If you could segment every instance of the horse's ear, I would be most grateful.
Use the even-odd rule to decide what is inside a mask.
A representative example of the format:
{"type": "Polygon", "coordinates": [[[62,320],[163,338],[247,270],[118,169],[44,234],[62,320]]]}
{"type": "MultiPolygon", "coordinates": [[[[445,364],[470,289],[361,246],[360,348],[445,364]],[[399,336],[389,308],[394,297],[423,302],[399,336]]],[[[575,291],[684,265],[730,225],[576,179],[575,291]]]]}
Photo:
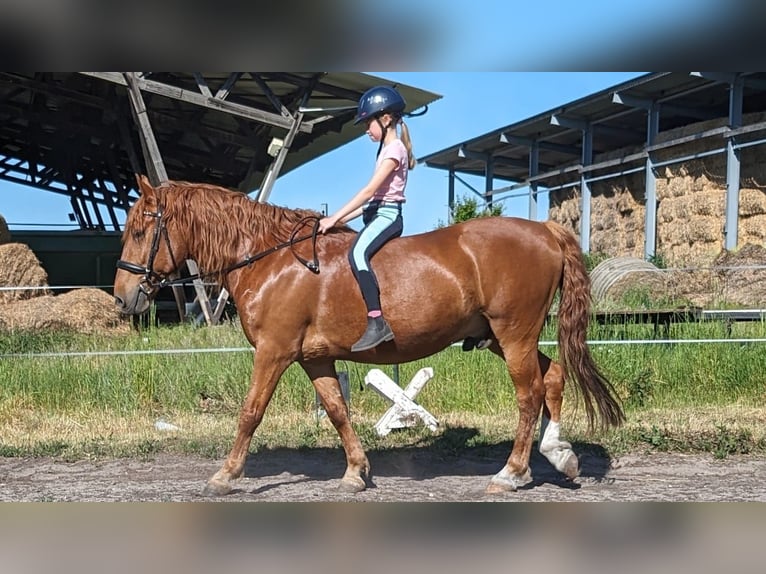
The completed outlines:
{"type": "Polygon", "coordinates": [[[136,174],[136,178],[141,197],[143,198],[146,206],[152,206],[156,205],[157,199],[157,194],[155,189],[145,175],[141,174],[136,174]]]}
{"type": "Polygon", "coordinates": [[[141,195],[150,195],[154,194],[154,189],[149,180],[147,176],[143,174],[136,174],[136,178],[139,190],[141,195]]]}

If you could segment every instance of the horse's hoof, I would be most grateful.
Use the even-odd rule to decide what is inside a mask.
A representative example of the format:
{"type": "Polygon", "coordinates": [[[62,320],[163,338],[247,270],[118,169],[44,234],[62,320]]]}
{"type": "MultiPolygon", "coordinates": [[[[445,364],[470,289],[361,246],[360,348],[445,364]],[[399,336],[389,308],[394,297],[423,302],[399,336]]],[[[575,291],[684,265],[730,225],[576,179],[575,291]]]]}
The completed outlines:
{"type": "Polygon", "coordinates": [[[561,470],[570,480],[577,478],[580,474],[579,462],[577,457],[574,452],[570,452],[569,456],[565,460],[562,465],[561,470]]]}
{"type": "Polygon", "coordinates": [[[508,472],[507,467],[492,477],[486,489],[486,494],[494,494],[506,492],[514,492],[520,487],[528,483],[532,480],[531,474],[528,468],[522,475],[513,474],[508,472]]]}
{"type": "Polygon", "coordinates": [[[512,484],[504,482],[503,483],[491,481],[488,485],[485,490],[485,494],[500,494],[508,492],[515,492],[518,488],[512,484]]]}
{"type": "Polygon", "coordinates": [[[362,491],[366,489],[366,485],[363,479],[359,477],[345,477],[340,481],[339,488],[340,491],[346,493],[357,493],[362,491]]]}
{"type": "Polygon", "coordinates": [[[207,483],[203,490],[202,494],[209,497],[218,496],[224,496],[228,494],[233,490],[231,486],[228,482],[220,481],[222,480],[211,479],[207,483]]]}

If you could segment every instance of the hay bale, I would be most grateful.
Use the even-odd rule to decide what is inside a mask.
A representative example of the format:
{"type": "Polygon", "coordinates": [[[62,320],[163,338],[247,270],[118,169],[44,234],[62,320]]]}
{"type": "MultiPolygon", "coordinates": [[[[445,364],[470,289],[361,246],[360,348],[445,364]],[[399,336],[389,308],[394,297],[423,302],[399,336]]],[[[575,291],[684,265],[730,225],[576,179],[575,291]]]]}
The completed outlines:
{"type": "Polygon", "coordinates": [[[739,214],[743,217],[748,217],[766,214],[766,195],[763,190],[759,189],[745,188],[740,189],[739,202],[739,214]]]}
{"type": "Polygon", "coordinates": [[[115,306],[113,297],[103,290],[92,288],[75,289],[57,296],[44,296],[24,301],[18,301],[0,306],[0,326],[7,330],[45,330],[66,331],[90,334],[130,332],[130,322],[119,314],[115,306]]]}
{"type": "Polygon", "coordinates": [[[688,302],[688,304],[700,307],[710,307],[721,301],[721,288],[718,276],[714,269],[693,267],[691,268],[676,268],[668,270],[668,290],[676,300],[688,302]]]}
{"type": "Polygon", "coordinates": [[[9,229],[6,221],[2,215],[0,215],[0,245],[12,242],[11,241],[11,237],[9,229]]]}
{"type": "Polygon", "coordinates": [[[666,273],[647,261],[634,257],[626,257],[622,256],[604,260],[591,271],[591,291],[593,298],[597,303],[607,301],[619,302],[626,293],[635,288],[648,288],[653,294],[664,295],[667,291],[667,277],[666,273]]]}
{"type": "Polygon", "coordinates": [[[739,241],[744,244],[752,243],[759,244],[766,242],[766,217],[762,216],[751,216],[751,217],[740,218],[738,227],[739,241]]]}
{"type": "MultiPolygon", "coordinates": [[[[19,243],[7,243],[0,245],[0,287],[48,287],[47,274],[32,251],[27,245],[19,243]]],[[[50,294],[48,289],[12,289],[10,290],[0,290],[0,304],[37,297],[50,294]]]]}
{"type": "Polygon", "coordinates": [[[721,296],[728,303],[748,307],[756,307],[760,308],[766,306],[766,248],[760,245],[752,244],[747,244],[735,251],[724,251],[714,260],[714,265],[717,269],[717,275],[721,284],[721,296]]]}

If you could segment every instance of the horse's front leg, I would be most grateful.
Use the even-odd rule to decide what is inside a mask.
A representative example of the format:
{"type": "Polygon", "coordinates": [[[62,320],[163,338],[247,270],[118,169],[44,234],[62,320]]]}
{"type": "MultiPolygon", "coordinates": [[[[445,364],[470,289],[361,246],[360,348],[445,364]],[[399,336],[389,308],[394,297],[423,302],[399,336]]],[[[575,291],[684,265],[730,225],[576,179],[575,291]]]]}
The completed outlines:
{"type": "Polygon", "coordinates": [[[211,496],[218,496],[228,494],[232,489],[232,481],[241,477],[243,471],[253,434],[260,423],[278,382],[281,376],[293,359],[277,349],[266,345],[259,345],[253,371],[250,388],[240,412],[237,435],[232,448],[222,467],[207,483],[202,493],[211,496]]]}
{"type": "Polygon", "coordinates": [[[360,441],[351,424],[347,405],[343,398],[336,371],[334,361],[326,360],[315,362],[302,362],[301,365],[311,380],[321,400],[325,410],[329,418],[340,436],[347,460],[347,467],[339,487],[342,491],[351,492],[359,492],[366,488],[365,478],[369,478],[370,465],[360,441]]]}

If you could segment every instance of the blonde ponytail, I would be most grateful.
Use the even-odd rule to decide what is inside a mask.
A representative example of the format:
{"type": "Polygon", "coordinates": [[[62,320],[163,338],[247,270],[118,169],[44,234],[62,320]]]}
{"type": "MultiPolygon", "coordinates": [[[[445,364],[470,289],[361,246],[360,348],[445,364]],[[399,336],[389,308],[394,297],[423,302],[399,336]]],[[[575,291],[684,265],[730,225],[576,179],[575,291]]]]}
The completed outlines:
{"type": "Polygon", "coordinates": [[[412,143],[408,128],[403,119],[399,119],[401,138],[402,142],[407,150],[408,154],[408,165],[409,169],[414,169],[416,162],[413,152],[412,147],[412,143]]]}

